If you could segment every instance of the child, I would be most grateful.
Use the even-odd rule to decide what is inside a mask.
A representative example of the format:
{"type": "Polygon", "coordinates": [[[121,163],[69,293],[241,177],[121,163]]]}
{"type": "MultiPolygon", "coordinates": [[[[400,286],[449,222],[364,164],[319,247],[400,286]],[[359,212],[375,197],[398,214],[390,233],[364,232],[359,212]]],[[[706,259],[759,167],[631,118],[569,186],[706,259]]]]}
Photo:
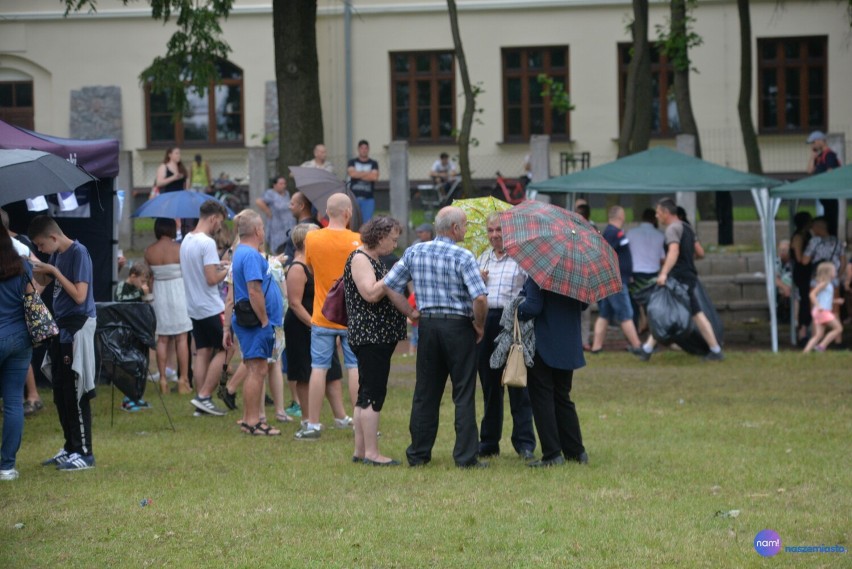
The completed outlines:
{"type": "Polygon", "coordinates": [[[137,262],[131,266],[127,280],[118,284],[115,291],[114,300],[117,302],[149,302],[153,300],[153,296],[150,292],[149,284],[150,278],[150,270],[147,264],[143,262],[137,262]]]}
{"type": "Polygon", "coordinates": [[[96,311],[91,286],[93,271],[91,258],[85,246],[67,237],[52,218],[42,214],[33,219],[29,227],[29,237],[42,253],[50,255],[48,263],[34,263],[33,272],[36,280],[43,286],[54,280],[53,310],[60,334],[49,344],[42,368],[52,381],[55,402],[65,439],[64,445],[56,455],[43,462],[45,466],[52,465],[63,471],[85,470],[96,466],[92,450],[92,422],[90,400],[95,394],[94,376],[95,371],[94,337],[96,325],[96,311]]]}
{"type": "Polygon", "coordinates": [[[836,268],[831,261],[819,263],[816,270],[815,285],[810,292],[814,330],[813,336],[802,351],[807,353],[814,349],[821,352],[826,350],[827,346],[836,338],[842,334],[843,326],[833,313],[833,304],[843,304],[843,299],[834,299],[834,287],[833,282],[837,275],[836,268]],[[826,327],[830,330],[826,334],[826,327]]]}

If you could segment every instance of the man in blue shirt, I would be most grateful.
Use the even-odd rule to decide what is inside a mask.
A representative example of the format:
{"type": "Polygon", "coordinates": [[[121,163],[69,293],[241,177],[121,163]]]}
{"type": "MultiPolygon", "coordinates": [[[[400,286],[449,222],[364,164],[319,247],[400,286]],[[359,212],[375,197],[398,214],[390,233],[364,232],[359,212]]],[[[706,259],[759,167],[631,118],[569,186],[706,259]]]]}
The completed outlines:
{"type": "MultiPolygon", "coordinates": [[[[240,242],[233,255],[233,282],[235,307],[247,301],[260,323],[256,326],[243,326],[238,323],[237,315],[233,316],[231,324],[238,337],[248,375],[244,387],[245,417],[240,426],[244,432],[254,435],[280,435],[281,431],[271,427],[260,419],[263,407],[263,379],[267,371],[267,360],[272,357],[275,341],[275,328],[283,325],[283,304],[280,290],[269,273],[267,260],[258,252],[265,239],[264,225],[260,215],[252,210],[244,210],[236,219],[240,242]]],[[[224,334],[225,343],[229,343],[230,337],[227,329],[224,334]]]]}
{"type": "Polygon", "coordinates": [[[65,471],[85,470],[96,466],[92,448],[92,426],[90,400],[95,395],[94,374],[94,336],[96,325],[96,312],[91,285],[93,274],[91,258],[85,246],[67,237],[52,218],[42,215],[33,219],[29,227],[29,237],[42,253],[50,255],[48,263],[35,263],[33,269],[35,279],[43,286],[54,280],[53,311],[60,332],[59,337],[52,340],[48,348],[51,365],[50,371],[56,406],[66,442],[55,456],[43,462],[45,466],[51,465],[65,471]]]}
{"type": "Polygon", "coordinates": [[[618,206],[614,206],[609,209],[608,224],[602,234],[604,238],[617,254],[622,281],[622,291],[614,295],[598,301],[600,313],[594,327],[594,335],[591,350],[592,354],[599,353],[602,349],[609,323],[618,323],[625,337],[630,345],[628,349],[635,354],[639,354],[641,350],[641,345],[633,319],[633,312],[628,290],[628,286],[632,278],[632,259],[628,240],[622,228],[625,220],[624,208],[618,206]]]}
{"type": "Polygon", "coordinates": [[[384,286],[390,299],[400,309],[407,312],[407,300],[403,293],[408,282],[412,280],[420,316],[415,388],[410,423],[411,443],[406,452],[409,464],[413,466],[426,465],[431,459],[431,452],[437,435],[440,404],[448,374],[453,385],[456,439],[453,455],[456,466],[463,468],[488,466],[478,460],[479,442],[475,416],[476,344],[482,340],[487,309],[487,291],[475,258],[471,252],[456,244],[464,239],[467,223],[465,213],[457,207],[444,207],[435,218],[436,239],[410,246],[384,279],[384,286]]]}

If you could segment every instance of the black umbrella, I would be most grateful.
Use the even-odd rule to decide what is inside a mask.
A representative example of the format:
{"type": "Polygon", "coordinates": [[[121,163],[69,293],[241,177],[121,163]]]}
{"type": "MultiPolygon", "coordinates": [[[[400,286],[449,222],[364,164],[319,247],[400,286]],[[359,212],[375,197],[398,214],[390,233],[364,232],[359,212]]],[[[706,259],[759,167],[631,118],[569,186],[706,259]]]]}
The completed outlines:
{"type": "Polygon", "coordinates": [[[331,173],[323,169],[317,168],[290,166],[290,170],[293,175],[297,189],[305,195],[317,209],[319,219],[325,218],[328,198],[335,193],[343,193],[350,197],[352,204],[352,218],[349,225],[353,231],[358,231],[362,222],[360,209],[354,195],[344,182],[338,179],[331,173]]]}
{"type": "Polygon", "coordinates": [[[40,151],[19,149],[0,149],[0,205],[35,197],[63,192],[72,192],[79,187],[97,179],[81,168],[55,155],[40,151]]]}

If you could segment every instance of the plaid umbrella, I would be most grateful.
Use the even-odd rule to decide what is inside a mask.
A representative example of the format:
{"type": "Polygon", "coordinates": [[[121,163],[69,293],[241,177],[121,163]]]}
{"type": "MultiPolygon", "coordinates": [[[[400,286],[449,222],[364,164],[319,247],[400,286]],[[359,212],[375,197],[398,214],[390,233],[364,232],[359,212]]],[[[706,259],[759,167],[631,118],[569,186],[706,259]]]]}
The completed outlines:
{"type": "Polygon", "coordinates": [[[462,245],[473,253],[477,257],[490,246],[487,233],[487,218],[491,213],[504,211],[510,209],[511,205],[501,200],[489,196],[478,198],[455,200],[452,205],[461,208],[466,214],[468,223],[466,235],[462,245]]]}
{"type": "Polygon", "coordinates": [[[529,275],[543,289],[574,298],[585,303],[591,303],[622,291],[622,282],[615,252],[604,240],[594,227],[579,215],[555,206],[535,201],[525,201],[500,215],[505,250],[529,275]]]}

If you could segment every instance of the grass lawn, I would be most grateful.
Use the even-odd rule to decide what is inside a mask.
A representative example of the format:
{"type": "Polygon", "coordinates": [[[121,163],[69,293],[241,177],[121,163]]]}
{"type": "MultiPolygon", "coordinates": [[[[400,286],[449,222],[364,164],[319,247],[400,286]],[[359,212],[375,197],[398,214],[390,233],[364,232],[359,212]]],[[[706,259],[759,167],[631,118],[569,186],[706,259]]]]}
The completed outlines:
{"type": "MultiPolygon", "coordinates": [[[[591,463],[534,471],[524,466],[504,439],[504,454],[483,471],[459,471],[452,465],[452,406],[449,392],[445,395],[440,429],[431,464],[424,468],[374,468],[350,463],[352,432],[328,431],[319,442],[293,441],[294,424],[284,425],[282,438],[251,438],[238,432],[235,413],[223,418],[193,418],[188,396],[164,396],[178,432],[171,432],[157,395],[148,391],[155,409],[130,415],[117,409],[110,427],[110,388],[101,388],[95,403],[94,444],[98,467],[86,472],[62,473],[38,465],[62,444],[52,406],[26,421],[24,441],[18,456],[19,481],[0,483],[0,567],[486,567],[573,567],[596,568],[685,567],[850,567],[848,554],[780,554],[768,562],[756,554],[752,544],[756,533],[766,527],[777,531],[785,545],[852,545],[852,471],[849,354],[840,352],[804,356],[794,353],[729,352],[727,360],[715,366],[677,352],[666,352],[642,365],[626,354],[601,354],[576,374],[574,394],[591,463]]],[[[396,356],[381,428],[383,452],[404,460],[414,373],[411,359],[396,356]]]]}

